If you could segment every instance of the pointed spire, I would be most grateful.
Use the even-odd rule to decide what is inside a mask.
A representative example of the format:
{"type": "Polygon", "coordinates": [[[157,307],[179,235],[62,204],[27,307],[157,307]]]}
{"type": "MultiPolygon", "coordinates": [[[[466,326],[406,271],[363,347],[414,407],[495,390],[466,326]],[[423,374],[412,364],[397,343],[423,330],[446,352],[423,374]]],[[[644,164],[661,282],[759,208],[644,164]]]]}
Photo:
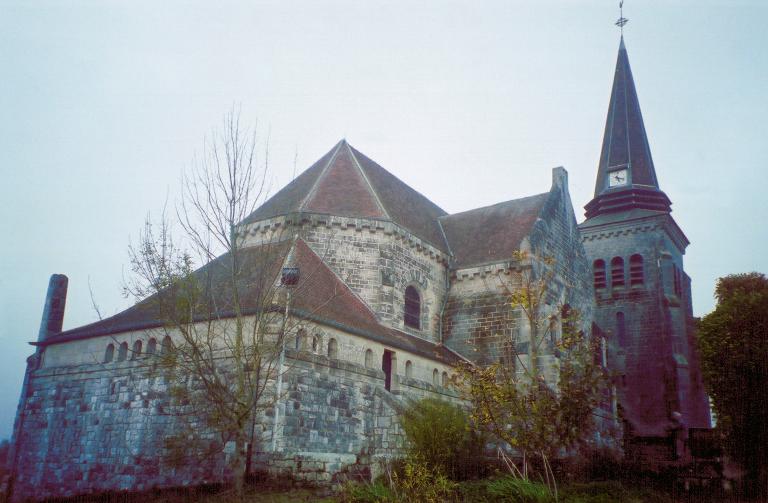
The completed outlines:
{"type": "Polygon", "coordinates": [[[619,48],[595,188],[595,198],[587,206],[587,217],[591,218],[594,214],[639,207],[662,211],[670,211],[668,198],[660,190],[636,91],[624,40],[622,34],[619,48]],[[619,194],[623,202],[617,205],[619,194]]]}
{"type": "Polygon", "coordinates": [[[620,43],[604,136],[595,195],[597,196],[609,187],[607,177],[609,172],[622,167],[628,167],[629,183],[659,188],[634,82],[623,37],[622,35],[620,43]]]}

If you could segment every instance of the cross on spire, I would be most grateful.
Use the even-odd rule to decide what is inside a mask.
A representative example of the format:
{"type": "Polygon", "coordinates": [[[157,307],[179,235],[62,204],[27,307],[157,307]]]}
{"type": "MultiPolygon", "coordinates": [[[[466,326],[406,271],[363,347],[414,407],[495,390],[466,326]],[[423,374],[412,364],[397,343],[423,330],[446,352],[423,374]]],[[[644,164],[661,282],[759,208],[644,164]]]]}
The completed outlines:
{"type": "Polygon", "coordinates": [[[615,22],[615,25],[620,27],[621,33],[622,38],[623,36],[623,27],[627,24],[629,20],[623,16],[623,6],[624,0],[620,0],[619,3],[620,11],[620,15],[619,19],[615,22]]]}

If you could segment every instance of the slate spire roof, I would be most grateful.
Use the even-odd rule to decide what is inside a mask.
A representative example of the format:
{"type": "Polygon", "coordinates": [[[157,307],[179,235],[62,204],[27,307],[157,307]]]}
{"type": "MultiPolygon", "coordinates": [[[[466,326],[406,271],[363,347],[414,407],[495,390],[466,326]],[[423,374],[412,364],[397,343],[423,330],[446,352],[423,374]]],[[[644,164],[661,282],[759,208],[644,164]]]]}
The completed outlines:
{"type": "Polygon", "coordinates": [[[622,36],[619,48],[596,182],[594,198],[585,208],[587,219],[601,214],[637,208],[666,212],[670,212],[671,203],[665,194],[660,190],[658,182],[625,44],[622,36]],[[611,187],[609,181],[610,174],[625,169],[627,179],[625,184],[611,187]]]}
{"type": "Polygon", "coordinates": [[[373,161],[349,145],[346,140],[341,140],[338,144],[299,176],[272,197],[241,223],[248,224],[274,217],[303,212],[358,218],[375,219],[394,222],[444,252],[449,251],[438,222],[438,217],[443,216],[446,212],[373,161]]]}

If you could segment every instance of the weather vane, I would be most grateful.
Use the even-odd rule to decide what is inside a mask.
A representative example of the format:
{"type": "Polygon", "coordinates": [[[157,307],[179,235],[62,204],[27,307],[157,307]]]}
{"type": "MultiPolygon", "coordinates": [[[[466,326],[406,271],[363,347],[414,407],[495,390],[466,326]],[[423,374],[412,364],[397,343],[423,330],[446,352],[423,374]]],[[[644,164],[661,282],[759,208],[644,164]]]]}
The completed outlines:
{"type": "Polygon", "coordinates": [[[615,22],[615,25],[620,27],[622,37],[623,35],[623,27],[627,24],[629,20],[623,16],[623,6],[624,0],[620,0],[619,3],[620,11],[620,15],[619,19],[615,22]]]}

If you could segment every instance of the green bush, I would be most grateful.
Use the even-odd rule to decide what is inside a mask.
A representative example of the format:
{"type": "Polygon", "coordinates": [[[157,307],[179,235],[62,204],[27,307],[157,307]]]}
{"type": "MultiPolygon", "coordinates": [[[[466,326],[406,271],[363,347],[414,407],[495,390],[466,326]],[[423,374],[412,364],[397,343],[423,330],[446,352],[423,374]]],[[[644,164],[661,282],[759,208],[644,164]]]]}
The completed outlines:
{"type": "Polygon", "coordinates": [[[579,484],[573,484],[567,487],[562,491],[560,499],[561,503],[612,503],[616,502],[629,503],[671,503],[672,499],[665,495],[651,490],[647,488],[638,488],[628,487],[616,481],[603,481],[601,482],[595,482],[579,484]]]}
{"type": "Polygon", "coordinates": [[[477,475],[485,443],[484,439],[472,428],[467,413],[459,406],[436,399],[429,398],[411,403],[401,416],[401,423],[409,443],[409,456],[418,459],[454,480],[461,480],[477,475]]]}
{"type": "Polygon", "coordinates": [[[451,500],[457,484],[444,475],[439,467],[433,466],[418,458],[412,457],[406,459],[403,466],[402,473],[394,472],[393,481],[398,493],[404,502],[422,503],[439,503],[451,500]]]}
{"type": "Polygon", "coordinates": [[[338,498],[341,503],[393,503],[398,501],[393,491],[382,481],[377,481],[372,484],[362,484],[351,482],[347,482],[342,488],[338,498]]]}
{"type": "Polygon", "coordinates": [[[487,482],[487,489],[488,493],[499,501],[515,503],[548,503],[554,500],[551,495],[549,489],[545,486],[541,484],[509,476],[487,482]]]}

